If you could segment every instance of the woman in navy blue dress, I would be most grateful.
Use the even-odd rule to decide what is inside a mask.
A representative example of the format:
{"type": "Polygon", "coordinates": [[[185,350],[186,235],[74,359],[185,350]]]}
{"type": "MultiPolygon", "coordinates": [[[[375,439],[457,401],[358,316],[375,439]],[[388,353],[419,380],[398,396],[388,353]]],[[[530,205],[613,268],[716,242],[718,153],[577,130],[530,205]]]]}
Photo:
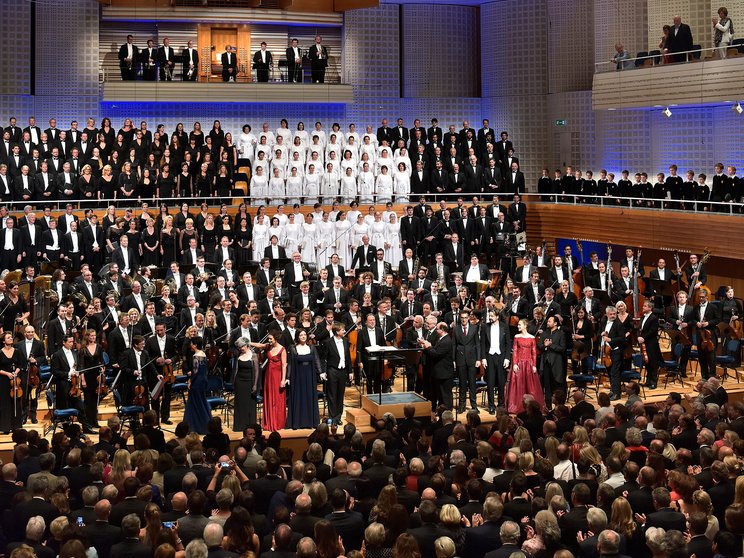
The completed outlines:
{"type": "Polygon", "coordinates": [[[194,352],[193,365],[189,382],[189,395],[185,407],[184,420],[189,426],[191,431],[201,434],[207,434],[207,424],[211,416],[211,411],[207,402],[207,373],[208,365],[207,358],[204,352],[204,340],[200,337],[195,337],[191,342],[191,347],[194,352]]]}
{"type": "Polygon", "coordinates": [[[287,422],[286,427],[291,429],[308,428],[315,428],[319,423],[319,416],[317,392],[317,385],[321,372],[319,356],[316,347],[307,344],[308,337],[306,330],[299,330],[296,335],[296,345],[290,350],[289,370],[288,379],[290,383],[287,422]]]}

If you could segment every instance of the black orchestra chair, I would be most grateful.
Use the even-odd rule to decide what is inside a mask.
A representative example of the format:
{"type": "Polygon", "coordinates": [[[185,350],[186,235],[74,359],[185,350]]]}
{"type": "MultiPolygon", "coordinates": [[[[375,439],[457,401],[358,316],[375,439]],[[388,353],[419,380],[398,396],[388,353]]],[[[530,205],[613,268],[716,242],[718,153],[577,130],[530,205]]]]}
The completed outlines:
{"type": "Polygon", "coordinates": [[[680,365],[682,353],[684,349],[684,345],[679,342],[675,342],[672,338],[672,359],[668,360],[662,360],[659,365],[659,371],[663,370],[665,373],[665,377],[664,388],[666,389],[669,379],[673,382],[678,381],[684,389],[684,382],[682,379],[682,371],[680,365]]]}
{"type": "Polygon", "coordinates": [[[180,396],[185,406],[186,398],[185,394],[188,392],[188,376],[184,375],[177,375],[175,381],[171,387],[171,394],[173,398],[180,396]]]}
{"type": "Polygon", "coordinates": [[[118,416],[121,422],[122,431],[127,425],[131,431],[132,423],[139,421],[140,415],[144,414],[145,410],[144,406],[134,405],[122,405],[122,400],[121,395],[118,389],[113,389],[113,396],[118,416]]]}
{"type": "Polygon", "coordinates": [[[642,374],[645,368],[644,359],[642,353],[632,354],[631,360],[632,366],[632,370],[622,371],[621,374],[621,381],[626,383],[631,382],[638,382],[641,388],[641,393],[642,397],[645,397],[645,387],[641,382],[642,374]]]}
{"type": "Polygon", "coordinates": [[[714,365],[723,367],[723,376],[721,380],[723,382],[732,376],[727,372],[731,368],[738,384],[740,382],[739,375],[736,369],[740,355],[741,340],[737,339],[728,339],[725,344],[723,354],[715,356],[714,365]]]}
{"type": "Polygon", "coordinates": [[[52,424],[46,428],[45,435],[50,433],[54,436],[57,426],[74,421],[79,415],[79,410],[75,408],[59,409],[56,408],[56,394],[50,389],[46,389],[46,395],[48,408],[52,410],[52,424]]]}
{"type": "Polygon", "coordinates": [[[218,375],[209,375],[207,378],[207,404],[209,405],[210,411],[221,411],[224,417],[225,426],[229,425],[229,411],[231,407],[226,398],[222,377],[218,375]]]}

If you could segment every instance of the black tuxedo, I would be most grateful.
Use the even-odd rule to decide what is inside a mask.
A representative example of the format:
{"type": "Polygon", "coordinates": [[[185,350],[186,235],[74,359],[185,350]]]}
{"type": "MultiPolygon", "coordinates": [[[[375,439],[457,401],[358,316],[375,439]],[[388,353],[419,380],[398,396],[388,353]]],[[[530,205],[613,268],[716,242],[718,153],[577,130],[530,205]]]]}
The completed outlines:
{"type": "MultiPolygon", "coordinates": [[[[367,381],[371,383],[371,391],[368,385],[368,391],[378,393],[382,386],[381,377],[381,366],[378,361],[371,361],[369,357],[368,348],[372,345],[368,329],[365,325],[358,333],[358,342],[357,346],[358,352],[358,357],[367,377],[367,381]]],[[[385,341],[383,331],[379,324],[375,326],[375,339],[376,345],[385,345],[385,341]]]]}
{"type": "Polygon", "coordinates": [[[335,335],[324,340],[323,353],[326,357],[321,361],[322,369],[327,375],[327,391],[329,403],[329,416],[336,424],[340,423],[343,406],[345,388],[347,378],[352,371],[351,359],[349,347],[349,342],[347,338],[342,338],[343,346],[343,359],[341,357],[335,339],[335,335]],[[343,368],[340,367],[343,360],[343,368]]]}
{"type": "Polygon", "coordinates": [[[232,52],[225,52],[221,54],[222,74],[222,80],[227,83],[230,79],[235,80],[237,73],[237,57],[236,53],[232,52]]]}
{"type": "Polygon", "coordinates": [[[402,245],[402,249],[411,248],[415,251],[416,243],[421,237],[420,222],[419,218],[415,216],[408,217],[407,215],[402,217],[400,223],[400,233],[402,245]]]}
{"type": "MultiPolygon", "coordinates": [[[[273,245],[267,245],[264,250],[264,257],[269,259],[273,261],[275,259],[273,256],[273,245]]],[[[276,246],[278,255],[278,259],[287,259],[286,252],[285,248],[278,245],[276,246]]]]}
{"type": "Polygon", "coordinates": [[[467,333],[462,326],[459,322],[452,330],[452,338],[454,345],[454,360],[459,378],[460,386],[459,408],[464,409],[466,401],[466,396],[469,391],[471,408],[477,408],[476,397],[476,388],[475,384],[477,365],[481,360],[481,343],[479,337],[479,327],[471,324],[467,323],[467,333]],[[467,384],[468,390],[464,389],[467,384]]]}
{"type": "Polygon", "coordinates": [[[196,48],[191,48],[191,60],[190,57],[188,48],[184,48],[181,54],[182,62],[182,79],[185,81],[196,81],[199,73],[199,54],[196,48]],[[188,76],[190,68],[190,63],[193,63],[193,69],[191,77],[188,76]]]}
{"type": "Polygon", "coordinates": [[[325,73],[328,63],[328,49],[323,45],[313,44],[308,51],[308,56],[311,61],[311,77],[313,83],[324,83],[325,73]]]}
{"type": "Polygon", "coordinates": [[[254,53],[253,60],[253,68],[256,69],[258,82],[268,82],[269,78],[269,71],[273,64],[273,59],[272,54],[269,50],[262,51],[260,49],[254,53]]]}
{"type": "Polygon", "coordinates": [[[135,385],[141,381],[149,388],[154,387],[157,381],[156,376],[156,372],[150,357],[146,350],[141,351],[139,366],[138,366],[134,348],[129,348],[122,353],[120,361],[121,376],[119,382],[119,387],[124,405],[131,405],[133,398],[133,389],[135,385]],[[135,375],[136,370],[141,370],[141,380],[138,380],[135,375]]]}
{"type": "Polygon", "coordinates": [[[492,347],[492,335],[495,324],[484,321],[481,326],[480,333],[481,348],[480,353],[487,362],[485,377],[487,384],[487,392],[490,410],[494,408],[494,388],[498,386],[498,406],[504,406],[504,392],[507,376],[507,371],[504,361],[511,359],[512,346],[509,328],[506,324],[500,321],[498,323],[498,344],[492,347]]]}
{"type": "Polygon", "coordinates": [[[452,363],[453,345],[452,336],[448,334],[440,337],[433,346],[424,350],[427,356],[427,370],[431,376],[433,385],[432,394],[433,398],[432,403],[432,409],[436,409],[438,403],[444,404],[448,409],[452,409],[453,405],[452,396],[455,370],[452,363]]]}
{"type": "Polygon", "coordinates": [[[165,47],[164,45],[157,49],[157,58],[160,69],[160,81],[172,81],[175,65],[175,52],[173,47],[165,47]],[[169,72],[165,72],[167,68],[170,68],[169,72]]]}
{"type": "Polygon", "coordinates": [[[411,176],[411,192],[414,194],[425,194],[429,192],[430,188],[430,180],[428,172],[424,169],[419,172],[414,165],[414,169],[411,176]]]}
{"type": "Polygon", "coordinates": [[[303,54],[302,50],[298,45],[297,50],[297,55],[295,55],[294,49],[290,46],[285,49],[285,56],[287,61],[288,75],[288,81],[291,82],[303,83],[302,66],[303,54]]]}
{"type": "Polygon", "coordinates": [[[352,268],[356,267],[357,262],[359,262],[360,267],[369,267],[374,261],[376,257],[376,247],[370,244],[366,245],[362,244],[356,250],[350,266],[352,268]]]}
{"type": "MultiPolygon", "coordinates": [[[[136,75],[137,63],[139,55],[139,48],[133,44],[131,46],[132,53],[129,61],[125,60],[128,58],[128,48],[126,43],[119,48],[118,56],[122,80],[134,80],[136,75]]],[[[48,139],[52,140],[51,135],[48,139]]]]}
{"type": "Polygon", "coordinates": [[[325,293],[323,297],[323,304],[325,309],[330,309],[338,313],[342,312],[347,308],[349,295],[347,290],[342,287],[339,290],[339,295],[337,299],[335,291],[332,285],[325,293]],[[335,308],[335,303],[341,303],[341,308],[335,308]]]}

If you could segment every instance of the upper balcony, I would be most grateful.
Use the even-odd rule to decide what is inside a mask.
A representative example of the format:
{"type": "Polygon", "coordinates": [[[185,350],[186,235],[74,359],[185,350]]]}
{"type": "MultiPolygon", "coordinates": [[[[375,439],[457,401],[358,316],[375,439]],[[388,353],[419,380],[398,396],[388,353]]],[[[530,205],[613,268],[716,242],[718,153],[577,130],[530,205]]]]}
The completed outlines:
{"type": "Polygon", "coordinates": [[[637,57],[626,60],[626,69],[617,70],[615,64],[609,61],[596,64],[592,92],[593,110],[633,109],[660,106],[719,104],[738,102],[744,98],[741,84],[744,80],[744,44],[728,49],[727,59],[719,59],[717,49],[698,49],[686,53],[690,61],[678,63],[664,63],[664,57],[657,51],[639,53],[637,57]]]}

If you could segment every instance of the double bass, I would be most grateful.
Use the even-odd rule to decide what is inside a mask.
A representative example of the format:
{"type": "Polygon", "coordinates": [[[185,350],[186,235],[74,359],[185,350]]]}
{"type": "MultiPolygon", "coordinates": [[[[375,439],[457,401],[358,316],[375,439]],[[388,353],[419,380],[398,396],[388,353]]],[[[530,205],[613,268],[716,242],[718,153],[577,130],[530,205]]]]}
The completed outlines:
{"type": "Polygon", "coordinates": [[[579,269],[571,269],[571,276],[569,280],[572,289],[578,300],[580,300],[583,294],[583,290],[585,286],[585,280],[583,262],[584,260],[582,244],[580,239],[576,239],[576,243],[580,258],[579,269]]]}

